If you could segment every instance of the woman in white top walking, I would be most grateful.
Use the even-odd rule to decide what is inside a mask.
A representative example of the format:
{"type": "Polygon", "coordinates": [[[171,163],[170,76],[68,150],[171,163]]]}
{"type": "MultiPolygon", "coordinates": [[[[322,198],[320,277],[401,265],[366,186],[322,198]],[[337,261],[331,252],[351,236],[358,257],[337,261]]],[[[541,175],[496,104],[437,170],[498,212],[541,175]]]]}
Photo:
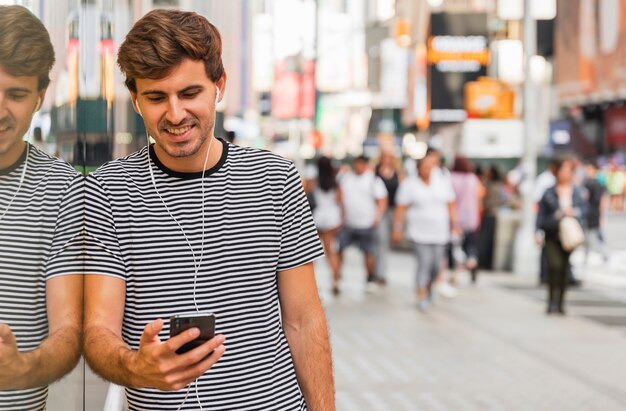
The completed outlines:
{"type": "Polygon", "coordinates": [[[317,184],[312,194],[314,199],[315,207],[313,211],[313,218],[323,245],[331,270],[333,277],[333,283],[332,290],[335,295],[339,294],[340,260],[335,245],[338,231],[342,225],[341,206],[342,197],[341,192],[336,180],[337,170],[333,167],[331,159],[323,156],[318,159],[318,173],[317,184]]]}
{"type": "Polygon", "coordinates": [[[454,214],[449,211],[454,208],[455,195],[448,178],[444,178],[440,173],[432,173],[433,168],[437,166],[435,156],[426,156],[418,162],[418,175],[407,178],[400,185],[396,198],[392,239],[395,244],[402,240],[405,218],[407,225],[407,237],[413,243],[418,262],[417,277],[417,287],[418,308],[424,312],[429,306],[428,299],[430,286],[437,276],[441,267],[444,256],[446,245],[450,239],[451,223],[451,218],[454,214]]]}

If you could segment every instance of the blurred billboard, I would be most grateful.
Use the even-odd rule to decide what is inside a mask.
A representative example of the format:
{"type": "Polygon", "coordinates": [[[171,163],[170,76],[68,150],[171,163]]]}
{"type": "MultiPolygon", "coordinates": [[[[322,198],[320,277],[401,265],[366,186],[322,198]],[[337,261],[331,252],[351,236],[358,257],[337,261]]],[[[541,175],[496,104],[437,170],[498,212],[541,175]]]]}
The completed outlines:
{"type": "Polygon", "coordinates": [[[483,13],[436,13],[431,16],[431,34],[428,41],[428,55],[429,72],[430,122],[460,122],[466,119],[464,99],[464,90],[465,84],[487,74],[487,67],[490,58],[487,27],[487,16],[483,13]]]}
{"type": "Polygon", "coordinates": [[[567,105],[582,105],[613,101],[626,98],[626,2],[618,0],[559,0],[555,37],[555,77],[560,103],[567,105]]]}

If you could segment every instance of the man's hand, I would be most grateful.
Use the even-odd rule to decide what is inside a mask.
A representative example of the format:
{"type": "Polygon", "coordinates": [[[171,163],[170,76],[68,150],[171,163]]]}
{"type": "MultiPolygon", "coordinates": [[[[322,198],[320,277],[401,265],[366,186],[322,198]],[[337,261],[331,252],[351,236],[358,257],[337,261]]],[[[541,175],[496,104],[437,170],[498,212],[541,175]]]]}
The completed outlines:
{"type": "Polygon", "coordinates": [[[22,353],[18,349],[15,336],[7,324],[0,324],[0,389],[5,390],[20,389],[22,377],[27,370],[27,363],[22,353]]]}
{"type": "Polygon", "coordinates": [[[222,335],[218,335],[202,345],[186,353],[179,355],[175,352],[186,343],[194,340],[201,334],[197,328],[191,328],[162,343],[158,336],[163,327],[163,322],[160,318],[146,326],[141,337],[139,349],[133,357],[133,361],[130,367],[137,380],[136,386],[154,388],[165,391],[174,391],[184,388],[206,372],[222,357],[225,351],[224,342],[226,338],[222,335]]]}
{"type": "Polygon", "coordinates": [[[452,223],[451,226],[451,233],[452,235],[457,237],[458,238],[462,238],[463,234],[463,230],[458,224],[454,223],[452,223]]]}
{"type": "Polygon", "coordinates": [[[545,239],[545,235],[543,231],[537,231],[534,236],[535,241],[538,246],[543,246],[544,244],[545,239]]]}
{"type": "Polygon", "coordinates": [[[567,217],[575,217],[576,215],[576,213],[574,209],[572,208],[568,208],[564,210],[564,215],[567,217]]]}

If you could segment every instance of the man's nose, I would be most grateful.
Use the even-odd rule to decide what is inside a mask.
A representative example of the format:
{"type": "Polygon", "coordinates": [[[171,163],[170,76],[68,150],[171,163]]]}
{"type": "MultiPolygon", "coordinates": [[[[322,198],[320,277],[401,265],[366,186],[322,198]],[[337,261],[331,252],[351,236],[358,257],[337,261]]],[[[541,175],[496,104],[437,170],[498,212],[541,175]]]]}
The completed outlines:
{"type": "Polygon", "coordinates": [[[169,99],[167,112],[165,117],[167,121],[174,125],[180,124],[186,117],[187,113],[181,101],[176,98],[169,99]]]}

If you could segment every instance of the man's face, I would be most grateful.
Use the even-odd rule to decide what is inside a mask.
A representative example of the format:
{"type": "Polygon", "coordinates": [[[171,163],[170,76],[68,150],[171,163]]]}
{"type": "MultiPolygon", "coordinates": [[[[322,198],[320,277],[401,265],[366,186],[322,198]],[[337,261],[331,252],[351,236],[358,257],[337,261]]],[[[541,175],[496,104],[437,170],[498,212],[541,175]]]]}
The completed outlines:
{"type": "Polygon", "coordinates": [[[39,98],[43,99],[46,90],[38,91],[38,76],[22,76],[16,77],[9,74],[0,66],[0,169],[9,166],[18,159],[24,147],[23,137],[28,131],[34,113],[38,105],[39,98]]]}
{"type": "Polygon", "coordinates": [[[136,79],[137,94],[131,93],[141,112],[146,128],[156,142],[156,151],[162,161],[168,166],[183,159],[187,161],[197,155],[203,156],[199,151],[212,135],[215,117],[216,93],[216,85],[223,91],[225,83],[225,75],[215,84],[208,78],[202,61],[187,59],[174,68],[168,76],[162,79],[136,79]]]}
{"type": "Polygon", "coordinates": [[[354,161],[353,166],[354,172],[358,175],[360,175],[367,171],[367,163],[364,161],[359,159],[354,161]]]}
{"type": "Polygon", "coordinates": [[[437,151],[430,151],[432,152],[428,153],[427,157],[432,160],[432,166],[430,167],[439,167],[439,166],[441,162],[441,156],[439,152],[437,151]]]}

